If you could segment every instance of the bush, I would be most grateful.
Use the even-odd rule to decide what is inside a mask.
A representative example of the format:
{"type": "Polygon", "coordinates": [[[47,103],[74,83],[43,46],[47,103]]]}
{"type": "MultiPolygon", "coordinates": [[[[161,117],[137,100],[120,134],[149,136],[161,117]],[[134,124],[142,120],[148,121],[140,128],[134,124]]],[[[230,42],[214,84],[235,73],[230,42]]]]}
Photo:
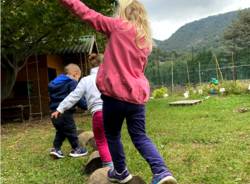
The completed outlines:
{"type": "Polygon", "coordinates": [[[168,91],[169,90],[165,87],[160,87],[162,88],[156,89],[154,90],[152,95],[154,99],[155,98],[164,98],[168,91]]]}
{"type": "Polygon", "coordinates": [[[236,82],[232,81],[223,81],[218,84],[219,85],[215,85],[208,83],[204,83],[195,87],[191,86],[186,86],[186,91],[190,92],[189,93],[189,97],[192,98],[197,98],[203,96],[211,95],[212,92],[214,92],[214,94],[221,95],[232,95],[230,94],[236,95],[250,93],[249,89],[248,91],[249,82],[237,81],[236,82]],[[221,92],[222,87],[223,88],[226,90],[223,92],[221,92]],[[202,94],[201,92],[202,89],[202,94]]]}
{"type": "Polygon", "coordinates": [[[235,81],[237,82],[231,81],[223,81],[220,85],[221,88],[225,88],[226,94],[235,94],[235,95],[247,93],[248,91],[248,87],[247,83],[244,83],[240,81],[235,81]]]}
{"type": "MultiPolygon", "coordinates": [[[[217,94],[222,95],[226,95],[235,94],[235,95],[248,93],[248,83],[246,83],[239,81],[233,82],[235,81],[224,81],[220,83],[219,84],[219,85],[215,87],[217,94]],[[225,92],[222,94],[220,91],[221,88],[225,88],[225,92]]],[[[202,89],[203,91],[203,95],[210,95],[211,85],[207,84],[204,83],[204,84],[197,86],[196,89],[202,89]]]]}
{"type": "Polygon", "coordinates": [[[202,94],[201,95],[205,96],[209,95],[210,91],[210,87],[208,83],[202,83],[204,84],[198,85],[195,87],[199,90],[197,91],[202,90],[202,94]]]}
{"type": "MultiPolygon", "coordinates": [[[[188,90],[189,98],[200,98],[204,96],[207,96],[209,92],[209,85],[207,84],[204,84],[195,86],[188,85],[186,86],[186,90],[187,92],[188,90]]],[[[185,96],[184,93],[183,95],[185,96]]]]}

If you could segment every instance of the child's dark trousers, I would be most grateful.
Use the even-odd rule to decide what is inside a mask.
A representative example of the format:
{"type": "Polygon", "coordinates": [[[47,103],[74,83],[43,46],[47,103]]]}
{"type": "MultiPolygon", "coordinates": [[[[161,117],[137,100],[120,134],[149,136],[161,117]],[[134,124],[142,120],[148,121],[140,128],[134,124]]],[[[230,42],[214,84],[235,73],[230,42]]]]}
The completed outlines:
{"type": "Polygon", "coordinates": [[[145,106],[143,105],[134,104],[122,101],[106,96],[102,95],[103,103],[104,128],[110,151],[114,164],[116,171],[120,173],[126,169],[125,156],[122,143],[121,142],[121,130],[124,119],[126,119],[127,124],[127,128],[132,141],[136,148],[145,160],[147,161],[151,168],[153,174],[157,174],[165,172],[169,172],[167,167],[165,164],[163,159],[160,155],[155,146],[147,136],[145,129],[145,106]]]}
{"type": "Polygon", "coordinates": [[[53,144],[56,149],[60,150],[62,145],[63,141],[67,138],[73,150],[79,147],[79,143],[77,135],[76,126],[73,117],[73,112],[69,111],[65,111],[64,113],[60,115],[57,119],[53,118],[52,121],[52,122],[56,130],[56,132],[53,144]]]}

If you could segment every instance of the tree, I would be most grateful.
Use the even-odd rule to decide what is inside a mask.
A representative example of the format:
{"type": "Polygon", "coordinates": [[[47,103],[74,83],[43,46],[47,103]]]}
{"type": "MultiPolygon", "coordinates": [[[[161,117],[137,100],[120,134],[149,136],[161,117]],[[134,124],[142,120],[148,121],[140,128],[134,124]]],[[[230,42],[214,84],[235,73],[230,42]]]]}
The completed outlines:
{"type": "Polygon", "coordinates": [[[250,47],[250,9],[247,9],[239,12],[239,18],[235,21],[226,29],[224,33],[224,37],[225,43],[228,49],[232,51],[243,49],[246,49],[250,47]]]}
{"type": "MultiPolygon", "coordinates": [[[[79,38],[85,34],[93,34],[94,30],[89,27],[86,23],[81,22],[78,18],[71,16],[69,12],[58,3],[58,1],[44,0],[38,0],[34,1],[28,0],[1,0],[2,10],[1,22],[2,27],[1,32],[2,36],[1,45],[1,55],[2,59],[1,70],[4,70],[5,76],[2,81],[2,100],[8,97],[14,85],[18,71],[22,69],[26,62],[28,57],[34,54],[39,54],[48,52],[52,49],[60,47],[66,47],[75,43],[79,42],[79,38]]],[[[86,4],[90,7],[109,16],[113,11],[113,7],[114,0],[105,0],[100,3],[95,0],[85,0],[86,4]]],[[[98,33],[97,37],[103,39],[98,33]]]]}
{"type": "Polygon", "coordinates": [[[227,48],[231,53],[232,57],[233,69],[233,80],[235,81],[237,78],[237,74],[235,65],[236,65],[235,61],[237,58],[237,53],[238,55],[239,51],[244,50],[248,51],[248,50],[250,47],[250,9],[247,9],[239,12],[239,18],[235,21],[228,27],[224,33],[224,36],[225,44],[227,48]]]}

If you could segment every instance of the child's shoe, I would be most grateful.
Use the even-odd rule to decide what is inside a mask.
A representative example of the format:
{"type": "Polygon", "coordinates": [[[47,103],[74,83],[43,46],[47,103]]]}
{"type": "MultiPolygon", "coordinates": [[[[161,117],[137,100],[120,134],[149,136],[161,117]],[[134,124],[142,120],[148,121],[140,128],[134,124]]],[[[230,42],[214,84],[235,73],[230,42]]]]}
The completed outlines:
{"type": "Polygon", "coordinates": [[[152,184],[177,184],[177,182],[175,178],[168,172],[164,172],[164,173],[157,175],[154,176],[152,182],[152,184]]]}
{"type": "Polygon", "coordinates": [[[88,152],[86,148],[77,148],[73,150],[72,150],[70,154],[69,155],[69,156],[73,157],[77,158],[75,157],[80,157],[85,156],[89,153],[88,152]]]}
{"type": "Polygon", "coordinates": [[[113,162],[103,162],[102,165],[104,167],[108,167],[112,169],[114,167],[113,162]]]}
{"type": "Polygon", "coordinates": [[[125,183],[126,183],[132,179],[132,175],[129,173],[127,169],[122,172],[121,174],[117,173],[115,169],[113,168],[114,169],[110,169],[108,172],[108,180],[112,182],[125,183]]]}
{"type": "Polygon", "coordinates": [[[61,150],[58,150],[54,148],[52,148],[50,152],[50,155],[54,157],[59,159],[60,158],[64,158],[64,156],[61,150]]]}

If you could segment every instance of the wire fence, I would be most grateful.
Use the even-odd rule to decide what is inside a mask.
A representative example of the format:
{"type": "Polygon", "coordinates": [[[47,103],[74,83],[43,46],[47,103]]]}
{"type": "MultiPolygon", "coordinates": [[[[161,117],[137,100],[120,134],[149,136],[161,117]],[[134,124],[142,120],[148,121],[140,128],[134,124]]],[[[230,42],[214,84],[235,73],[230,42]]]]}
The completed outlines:
{"type": "Polygon", "coordinates": [[[159,64],[152,68],[150,72],[146,72],[147,76],[149,79],[153,88],[159,86],[166,86],[174,91],[174,88],[177,88],[181,86],[186,87],[184,86],[191,85],[198,85],[204,83],[208,83],[212,78],[216,78],[220,81],[225,80],[229,81],[234,80],[250,80],[250,61],[245,61],[243,62],[239,62],[234,65],[231,63],[224,63],[220,65],[212,64],[208,64],[197,63],[191,65],[186,62],[182,62],[176,63],[172,62],[159,64]]]}

